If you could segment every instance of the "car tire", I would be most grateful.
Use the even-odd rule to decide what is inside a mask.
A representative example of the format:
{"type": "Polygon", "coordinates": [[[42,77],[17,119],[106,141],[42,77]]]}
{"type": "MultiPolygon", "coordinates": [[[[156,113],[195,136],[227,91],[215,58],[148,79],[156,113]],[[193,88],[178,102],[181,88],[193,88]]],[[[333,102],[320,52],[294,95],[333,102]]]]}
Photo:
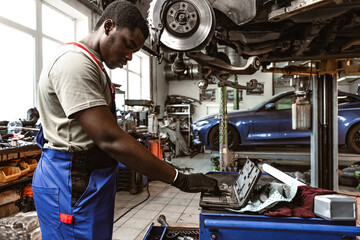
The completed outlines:
{"type": "Polygon", "coordinates": [[[346,140],[348,148],[353,151],[357,153],[360,153],[360,124],[358,124],[351,128],[347,135],[347,139],[346,140]]]}
{"type": "MultiPolygon", "coordinates": [[[[239,135],[236,129],[236,128],[231,125],[228,125],[228,148],[232,150],[233,150],[238,146],[239,142],[239,135]]],[[[219,125],[216,125],[210,130],[209,135],[209,143],[212,149],[213,150],[218,151],[219,149],[219,125]]]]}

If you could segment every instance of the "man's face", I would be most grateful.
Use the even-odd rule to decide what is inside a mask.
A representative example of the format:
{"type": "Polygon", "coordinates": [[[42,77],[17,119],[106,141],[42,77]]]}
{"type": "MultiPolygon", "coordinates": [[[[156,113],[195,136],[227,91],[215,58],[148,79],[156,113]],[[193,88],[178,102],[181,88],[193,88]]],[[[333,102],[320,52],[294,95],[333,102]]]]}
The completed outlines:
{"type": "Polygon", "coordinates": [[[132,31],[127,28],[117,29],[114,26],[106,38],[100,46],[100,53],[103,60],[109,69],[114,69],[118,67],[121,68],[126,65],[128,61],[132,60],[132,54],[140,49],[146,40],[143,35],[139,27],[132,31]]]}

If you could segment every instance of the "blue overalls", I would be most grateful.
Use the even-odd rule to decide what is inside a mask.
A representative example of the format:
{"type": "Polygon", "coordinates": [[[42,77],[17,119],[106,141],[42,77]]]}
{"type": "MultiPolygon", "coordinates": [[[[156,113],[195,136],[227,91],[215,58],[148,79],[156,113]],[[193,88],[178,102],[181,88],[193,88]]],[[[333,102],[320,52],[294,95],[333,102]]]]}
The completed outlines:
{"type": "MultiPolygon", "coordinates": [[[[68,240],[75,239],[92,239],[96,240],[111,239],[112,235],[114,214],[114,203],[116,191],[117,173],[117,162],[96,146],[87,151],[77,152],[63,152],[47,148],[43,148],[45,141],[41,128],[36,138],[37,143],[43,151],[34,173],[32,184],[34,199],[39,221],[43,240],[62,239],[68,240]]],[[[114,111],[115,107],[113,103],[110,110],[114,111]]]]}

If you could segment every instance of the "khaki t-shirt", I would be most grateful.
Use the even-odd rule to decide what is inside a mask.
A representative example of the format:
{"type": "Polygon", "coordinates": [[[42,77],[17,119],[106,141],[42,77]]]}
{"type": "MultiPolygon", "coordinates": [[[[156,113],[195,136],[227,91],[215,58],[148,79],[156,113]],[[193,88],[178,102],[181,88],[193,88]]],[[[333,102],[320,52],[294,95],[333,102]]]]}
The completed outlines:
{"type": "MultiPolygon", "coordinates": [[[[43,147],[63,151],[79,151],[89,149],[95,144],[82,129],[77,120],[73,118],[74,113],[97,106],[110,105],[112,96],[105,75],[92,57],[86,52],[80,48],[74,45],[63,45],[58,48],[56,52],[42,71],[38,85],[38,104],[40,116],[40,120],[43,128],[45,139],[49,142],[43,147]]],[[[100,63],[102,62],[100,55],[83,44],[82,45],[86,48],[97,58],[100,63]]]]}

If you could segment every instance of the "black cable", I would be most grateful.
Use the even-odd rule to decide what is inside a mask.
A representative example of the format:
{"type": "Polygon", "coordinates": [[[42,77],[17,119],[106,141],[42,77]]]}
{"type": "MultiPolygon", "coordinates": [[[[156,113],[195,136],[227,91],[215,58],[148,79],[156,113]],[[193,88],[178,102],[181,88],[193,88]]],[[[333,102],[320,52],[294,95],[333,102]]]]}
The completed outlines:
{"type": "Polygon", "coordinates": [[[149,187],[149,181],[146,186],[146,189],[148,194],[146,198],[147,199],[145,199],[139,203],[135,205],[128,210],[115,220],[113,223],[115,223],[121,218],[133,209],[143,203],[148,200],[150,196],[149,187]]]}

